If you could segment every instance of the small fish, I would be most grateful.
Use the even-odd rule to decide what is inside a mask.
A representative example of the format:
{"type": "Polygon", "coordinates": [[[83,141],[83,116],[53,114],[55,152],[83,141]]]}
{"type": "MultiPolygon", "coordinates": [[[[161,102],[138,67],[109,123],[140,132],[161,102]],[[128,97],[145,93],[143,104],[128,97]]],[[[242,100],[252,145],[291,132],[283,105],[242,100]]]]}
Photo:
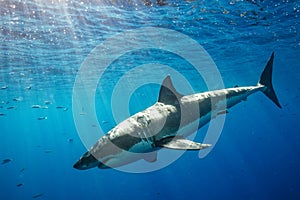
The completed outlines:
{"type": "Polygon", "coordinates": [[[36,198],[40,197],[44,195],[44,193],[39,193],[34,195],[33,194],[32,198],[36,198]]]}
{"type": "Polygon", "coordinates": [[[5,116],[7,114],[1,113],[0,112],[0,116],[5,116]]]}
{"type": "Polygon", "coordinates": [[[2,86],[1,89],[3,90],[8,88],[8,86],[2,86]]]}
{"type": "Polygon", "coordinates": [[[23,97],[16,97],[18,98],[13,98],[13,101],[22,101],[23,99],[23,97]]]}
{"type": "Polygon", "coordinates": [[[68,109],[66,106],[63,110],[63,111],[67,111],[68,109]]]}
{"type": "Polygon", "coordinates": [[[20,171],[20,173],[23,173],[25,170],[25,168],[22,168],[20,171]]]}
{"type": "Polygon", "coordinates": [[[47,153],[52,153],[54,151],[50,150],[44,150],[44,153],[49,154],[47,153]]]}
{"type": "Polygon", "coordinates": [[[67,107],[61,106],[56,106],[57,109],[63,109],[67,107]]]}
{"type": "Polygon", "coordinates": [[[32,105],[31,108],[41,108],[41,106],[39,105],[32,105]]]}
{"type": "Polygon", "coordinates": [[[74,141],[71,137],[70,139],[69,137],[68,142],[73,142],[74,141]]]}
{"type": "Polygon", "coordinates": [[[32,87],[31,86],[27,86],[28,87],[24,87],[26,88],[24,89],[31,90],[32,87]]]}
{"type": "Polygon", "coordinates": [[[48,109],[48,106],[41,106],[42,109],[48,109]]]}
{"type": "Polygon", "coordinates": [[[3,159],[1,164],[3,165],[8,163],[12,161],[12,159],[8,158],[7,159],[3,159]]]}
{"type": "Polygon", "coordinates": [[[3,104],[9,104],[9,101],[1,101],[0,103],[3,104]]]}
{"type": "Polygon", "coordinates": [[[16,108],[16,106],[11,106],[6,108],[9,109],[7,110],[12,109],[16,108]]]}
{"type": "Polygon", "coordinates": [[[53,104],[52,103],[52,102],[48,100],[46,100],[43,102],[47,105],[53,104]]]}
{"type": "Polygon", "coordinates": [[[21,183],[17,184],[17,187],[20,187],[24,185],[24,183],[21,183]]]}
{"type": "Polygon", "coordinates": [[[46,120],[48,118],[46,117],[38,117],[37,120],[46,120]]]}

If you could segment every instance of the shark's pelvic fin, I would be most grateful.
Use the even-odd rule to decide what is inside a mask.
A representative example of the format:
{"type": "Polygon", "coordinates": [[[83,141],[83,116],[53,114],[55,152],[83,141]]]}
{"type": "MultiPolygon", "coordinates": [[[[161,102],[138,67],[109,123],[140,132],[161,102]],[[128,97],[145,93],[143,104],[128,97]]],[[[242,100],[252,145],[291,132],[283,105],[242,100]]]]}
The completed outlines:
{"type": "Polygon", "coordinates": [[[157,159],[157,153],[155,150],[154,152],[148,153],[145,155],[144,160],[151,163],[156,161],[157,159]]]}
{"type": "Polygon", "coordinates": [[[175,105],[174,104],[178,103],[179,99],[183,96],[182,94],[178,93],[174,87],[174,86],[169,75],[163,80],[163,81],[162,85],[160,89],[158,101],[159,102],[167,104],[175,105]]]}
{"type": "Polygon", "coordinates": [[[273,62],[274,58],[274,52],[273,52],[262,74],[261,75],[260,80],[258,84],[266,86],[266,89],[262,92],[270,99],[280,108],[282,108],[279,102],[275,92],[273,88],[272,79],[273,62]]]}
{"type": "Polygon", "coordinates": [[[229,113],[229,111],[227,110],[223,110],[221,111],[220,111],[216,114],[220,115],[229,113]]]}
{"type": "Polygon", "coordinates": [[[175,137],[168,137],[161,140],[156,143],[157,146],[171,149],[182,150],[199,150],[207,148],[211,146],[210,144],[203,144],[199,143],[189,140],[182,138],[184,137],[177,136],[175,137]]]}

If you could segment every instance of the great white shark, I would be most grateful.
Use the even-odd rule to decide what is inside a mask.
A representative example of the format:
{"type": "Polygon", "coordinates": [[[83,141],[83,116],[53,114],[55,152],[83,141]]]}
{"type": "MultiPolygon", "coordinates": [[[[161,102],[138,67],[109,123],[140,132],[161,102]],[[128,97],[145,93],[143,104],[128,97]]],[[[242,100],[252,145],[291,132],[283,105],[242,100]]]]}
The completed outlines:
{"type": "Polygon", "coordinates": [[[157,158],[157,150],[161,148],[165,148],[181,150],[199,150],[207,148],[211,146],[210,144],[203,144],[186,139],[190,133],[184,133],[183,128],[198,120],[198,128],[200,128],[218,115],[226,113],[228,109],[241,102],[247,99],[248,96],[259,91],[263,93],[281,109],[281,106],[275,93],[272,82],[272,73],[274,54],[273,52],[262,73],[259,81],[257,85],[244,87],[237,87],[199,93],[185,96],[177,92],[173,85],[169,75],[164,79],[160,89],[158,100],[155,104],[140,112],[139,112],[120,123],[101,138],[74,164],[74,168],[81,170],[97,167],[101,169],[118,167],[143,159],[149,162],[155,162],[157,158]]]}

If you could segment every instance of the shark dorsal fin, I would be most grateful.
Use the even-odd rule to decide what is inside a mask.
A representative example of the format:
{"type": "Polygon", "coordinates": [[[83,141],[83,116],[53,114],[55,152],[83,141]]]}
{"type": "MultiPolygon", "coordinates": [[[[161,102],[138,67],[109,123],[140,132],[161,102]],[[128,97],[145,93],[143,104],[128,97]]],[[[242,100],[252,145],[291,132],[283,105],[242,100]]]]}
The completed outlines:
{"type": "Polygon", "coordinates": [[[177,92],[173,84],[169,75],[163,80],[163,82],[161,86],[158,101],[159,102],[167,104],[172,104],[170,105],[177,104],[178,104],[178,99],[180,99],[183,95],[177,92]]]}

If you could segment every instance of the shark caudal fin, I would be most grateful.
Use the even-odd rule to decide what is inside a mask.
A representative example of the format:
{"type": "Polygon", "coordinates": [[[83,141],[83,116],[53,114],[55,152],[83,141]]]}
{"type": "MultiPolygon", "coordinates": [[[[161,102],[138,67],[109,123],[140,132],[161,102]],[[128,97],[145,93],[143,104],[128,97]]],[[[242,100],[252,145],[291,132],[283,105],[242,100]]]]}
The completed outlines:
{"type": "Polygon", "coordinates": [[[263,85],[267,88],[266,89],[262,91],[266,96],[270,99],[280,108],[282,108],[279,102],[275,92],[273,88],[272,79],[273,59],[274,61],[274,52],[273,52],[264,70],[261,75],[260,80],[258,84],[263,85]]]}

